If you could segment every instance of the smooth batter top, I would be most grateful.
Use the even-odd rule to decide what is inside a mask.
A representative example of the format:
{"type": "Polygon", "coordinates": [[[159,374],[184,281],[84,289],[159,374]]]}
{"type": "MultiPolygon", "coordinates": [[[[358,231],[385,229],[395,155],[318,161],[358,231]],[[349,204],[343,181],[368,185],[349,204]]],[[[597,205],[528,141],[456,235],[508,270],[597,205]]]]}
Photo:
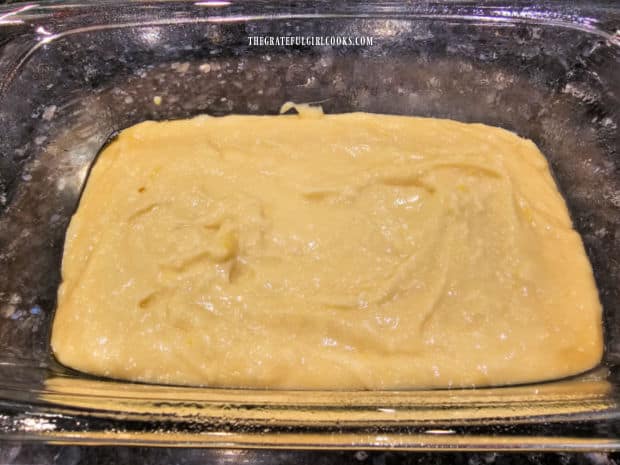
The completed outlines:
{"type": "Polygon", "coordinates": [[[53,351],[61,363],[88,373],[132,380],[227,387],[361,389],[500,385],[552,379],[581,372],[598,364],[602,351],[601,309],[591,268],[544,158],[533,143],[500,128],[444,120],[359,113],[324,115],[318,109],[300,108],[300,115],[200,117],[189,120],[142,123],[125,130],[98,156],[67,234],[52,342],[53,351]]]}

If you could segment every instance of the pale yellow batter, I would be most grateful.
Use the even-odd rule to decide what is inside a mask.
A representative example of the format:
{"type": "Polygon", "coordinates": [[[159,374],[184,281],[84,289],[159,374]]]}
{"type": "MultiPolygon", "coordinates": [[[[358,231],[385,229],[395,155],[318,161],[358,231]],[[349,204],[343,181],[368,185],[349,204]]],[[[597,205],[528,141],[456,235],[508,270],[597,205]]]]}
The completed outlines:
{"type": "Polygon", "coordinates": [[[52,346],[59,361],[76,369],[100,375],[141,381],[232,387],[364,389],[498,385],[543,380],[579,373],[598,364],[602,350],[601,310],[591,268],[545,160],[533,143],[496,127],[443,120],[356,113],[327,116],[303,107],[300,115],[207,117],[161,123],[145,122],[126,130],[99,155],[67,234],[52,346]]]}

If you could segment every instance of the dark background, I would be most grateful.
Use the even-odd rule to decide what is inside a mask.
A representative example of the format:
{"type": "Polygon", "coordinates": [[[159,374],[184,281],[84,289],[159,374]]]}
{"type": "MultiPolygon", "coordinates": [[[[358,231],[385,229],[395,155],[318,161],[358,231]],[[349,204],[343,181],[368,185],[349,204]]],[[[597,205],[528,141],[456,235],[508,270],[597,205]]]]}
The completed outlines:
{"type": "Polygon", "coordinates": [[[545,453],[511,454],[483,453],[423,453],[344,451],[340,452],[240,450],[160,448],[50,446],[39,444],[0,443],[0,464],[17,464],[21,465],[48,464],[76,465],[131,464],[139,465],[164,464],[194,465],[203,464],[294,465],[427,465],[519,465],[523,464],[542,465],[597,465],[620,464],[620,454],[591,453],[571,454],[545,453]]]}
{"type": "MultiPolygon", "coordinates": [[[[428,464],[439,465],[572,465],[620,465],[620,453],[515,453],[462,453],[450,452],[428,453],[345,451],[289,451],[165,448],[71,446],[54,446],[37,443],[6,442],[0,440],[0,465],[45,465],[49,464],[70,465],[139,464],[143,465],[162,464],[196,465],[200,464],[299,465],[424,465],[428,464]]],[[[0,0],[0,4],[20,3],[20,0],[0,0]]]]}

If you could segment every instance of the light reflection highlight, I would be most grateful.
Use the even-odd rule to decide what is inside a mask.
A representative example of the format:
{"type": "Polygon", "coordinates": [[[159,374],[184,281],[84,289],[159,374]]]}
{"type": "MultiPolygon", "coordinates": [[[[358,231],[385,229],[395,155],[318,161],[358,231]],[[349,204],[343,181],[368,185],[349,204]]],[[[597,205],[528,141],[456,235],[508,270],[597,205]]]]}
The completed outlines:
{"type": "Polygon", "coordinates": [[[36,28],[36,32],[39,34],[48,36],[52,35],[52,33],[46,30],[43,26],[40,26],[36,28]]]}
{"type": "Polygon", "coordinates": [[[215,1],[205,1],[195,2],[194,4],[195,6],[214,7],[222,7],[226,6],[231,5],[231,1],[219,1],[213,0],[215,1]]]}
{"type": "Polygon", "coordinates": [[[150,45],[154,45],[158,43],[160,39],[160,33],[159,29],[151,28],[144,30],[140,35],[141,39],[147,44],[150,45]]]}

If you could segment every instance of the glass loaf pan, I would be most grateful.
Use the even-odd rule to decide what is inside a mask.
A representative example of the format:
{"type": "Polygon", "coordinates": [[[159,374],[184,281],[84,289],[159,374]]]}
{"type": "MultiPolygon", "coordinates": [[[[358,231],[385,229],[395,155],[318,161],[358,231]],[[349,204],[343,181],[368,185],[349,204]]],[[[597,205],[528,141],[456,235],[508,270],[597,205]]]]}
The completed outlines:
{"type": "Polygon", "coordinates": [[[65,443],[315,448],[480,449],[620,449],[620,291],[620,185],[617,128],[620,104],[620,8],[612,2],[484,2],[367,3],[315,1],[289,3],[212,1],[160,2],[46,2],[0,6],[0,439],[26,439],[65,443]],[[57,364],[49,352],[49,332],[54,310],[64,235],[94,157],[111,134],[142,120],[184,118],[199,114],[276,114],[285,101],[320,102],[327,113],[357,111],[440,117],[500,126],[534,140],[548,158],[593,266],[604,309],[606,344],[604,363],[596,370],[571,379],[513,387],[466,390],[343,392],[238,390],[160,386],[105,380],[71,371],[57,364]],[[372,36],[372,46],[249,46],[249,36],[372,36]]]}

